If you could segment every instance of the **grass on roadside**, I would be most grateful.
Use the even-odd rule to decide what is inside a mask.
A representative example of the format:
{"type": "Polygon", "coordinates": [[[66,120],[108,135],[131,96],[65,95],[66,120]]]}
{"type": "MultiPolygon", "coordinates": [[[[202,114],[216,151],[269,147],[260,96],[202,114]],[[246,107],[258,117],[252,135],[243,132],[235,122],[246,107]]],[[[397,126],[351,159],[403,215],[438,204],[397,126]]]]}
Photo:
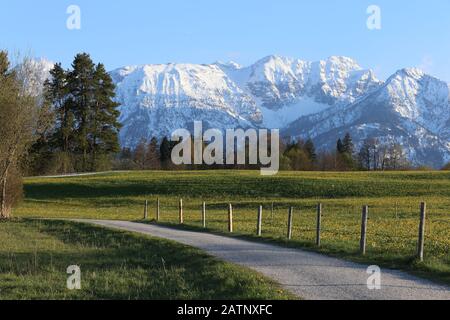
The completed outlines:
{"type": "Polygon", "coordinates": [[[19,299],[171,299],[289,299],[293,297],[271,281],[257,273],[242,267],[220,261],[196,249],[169,241],[77,223],[62,221],[36,220],[18,220],[0,223],[0,269],[0,300],[19,299]],[[66,281],[69,276],[66,272],[67,266],[77,265],[81,268],[82,278],[82,290],[71,291],[66,288],[66,281]]]}

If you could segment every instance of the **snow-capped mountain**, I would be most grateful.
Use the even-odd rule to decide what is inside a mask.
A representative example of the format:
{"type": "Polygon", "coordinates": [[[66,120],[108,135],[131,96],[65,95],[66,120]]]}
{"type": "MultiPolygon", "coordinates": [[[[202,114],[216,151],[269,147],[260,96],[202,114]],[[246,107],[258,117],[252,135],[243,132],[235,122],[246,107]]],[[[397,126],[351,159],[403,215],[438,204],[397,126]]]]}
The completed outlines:
{"type": "Polygon", "coordinates": [[[231,127],[256,127],[279,128],[285,136],[312,138],[319,148],[333,148],[337,138],[350,132],[358,146],[367,138],[377,138],[381,141],[402,143],[412,162],[438,167],[450,160],[450,104],[449,85],[416,69],[404,69],[397,72],[384,83],[376,78],[371,70],[361,68],[354,60],[346,57],[331,57],[326,60],[312,62],[270,55],[245,68],[235,63],[217,63],[209,65],[176,64],[127,67],[110,72],[117,86],[117,99],[121,106],[121,121],[124,125],[121,134],[122,145],[134,146],[142,137],[169,135],[178,128],[189,128],[194,120],[203,120],[206,127],[215,127],[223,129],[231,127]]]}
{"type": "Polygon", "coordinates": [[[15,69],[18,74],[19,79],[21,79],[25,88],[27,91],[27,93],[37,97],[42,96],[45,81],[50,77],[50,71],[54,68],[54,63],[48,60],[44,59],[32,59],[26,58],[21,64],[17,65],[15,69]]]}
{"type": "Polygon", "coordinates": [[[335,137],[342,137],[346,132],[350,132],[359,146],[365,138],[376,138],[383,142],[396,142],[402,145],[413,162],[438,167],[450,160],[450,102],[449,85],[416,69],[404,69],[397,72],[387,80],[383,86],[358,101],[343,108],[332,108],[316,114],[300,118],[289,125],[284,131],[285,135],[314,139],[320,148],[330,148],[334,146],[335,137]]]}
{"type": "MultiPolygon", "coordinates": [[[[313,62],[276,56],[269,56],[245,68],[235,63],[216,63],[207,65],[179,64],[128,66],[110,72],[117,87],[116,98],[120,105],[122,129],[120,135],[121,145],[133,147],[143,138],[168,136],[175,130],[181,128],[191,128],[193,121],[203,121],[205,128],[212,127],[220,129],[258,127],[281,129],[284,136],[314,139],[318,148],[334,149],[337,138],[350,131],[356,144],[360,145],[367,138],[378,138],[381,142],[400,142],[413,162],[438,167],[450,160],[450,85],[416,69],[399,70],[384,82],[377,79],[371,70],[361,68],[354,60],[346,57],[331,57],[325,60],[313,62]]],[[[36,72],[36,82],[44,82],[53,64],[43,60],[29,63],[36,72]]]]}
{"type": "Polygon", "coordinates": [[[246,68],[241,68],[234,65],[218,64],[230,78],[253,97],[262,111],[263,117],[263,122],[266,127],[279,128],[283,127],[301,116],[319,112],[332,106],[345,106],[355,101],[364,95],[378,88],[382,83],[376,78],[371,70],[364,70],[352,59],[345,57],[331,57],[324,61],[311,62],[275,56],[269,56],[246,68]]]}
{"type": "Polygon", "coordinates": [[[120,121],[124,126],[121,132],[121,141],[123,145],[133,146],[142,138],[149,138],[153,136],[170,136],[173,131],[179,128],[190,128],[194,120],[204,121],[204,127],[220,128],[251,127],[261,124],[262,116],[253,98],[235,83],[217,65],[169,64],[167,65],[148,65],[136,67],[127,67],[113,71],[111,75],[117,86],[117,100],[121,105],[120,109],[121,113],[120,121]]]}
{"type": "Polygon", "coordinates": [[[331,107],[343,107],[380,87],[383,83],[376,79],[372,71],[363,69],[352,59],[344,57],[330,57],[327,61],[310,62],[274,56],[269,56],[248,67],[244,68],[234,63],[217,63],[209,65],[177,64],[126,67],[110,72],[117,86],[117,99],[121,106],[121,120],[124,125],[121,135],[122,141],[125,145],[133,145],[141,137],[168,135],[178,128],[187,127],[195,120],[204,120],[205,126],[224,128],[240,126],[245,127],[262,126],[272,128],[282,128],[302,116],[318,112],[331,107]]]}

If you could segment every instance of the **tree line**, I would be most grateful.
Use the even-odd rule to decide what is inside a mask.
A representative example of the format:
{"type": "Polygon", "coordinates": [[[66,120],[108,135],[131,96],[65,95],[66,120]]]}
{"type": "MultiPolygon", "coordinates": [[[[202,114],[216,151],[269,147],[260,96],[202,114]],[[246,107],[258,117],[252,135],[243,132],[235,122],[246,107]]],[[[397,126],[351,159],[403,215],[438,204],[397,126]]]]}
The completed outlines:
{"type": "Polygon", "coordinates": [[[322,150],[316,153],[316,149],[311,139],[305,141],[301,140],[284,144],[282,148],[281,165],[281,170],[307,171],[311,170],[326,171],[348,171],[365,170],[369,171],[386,170],[401,170],[412,169],[412,165],[408,161],[407,156],[400,144],[393,142],[384,143],[375,138],[371,138],[365,139],[358,151],[353,142],[352,136],[348,133],[343,137],[337,137],[336,146],[334,150],[322,150]]]}
{"type": "Polygon", "coordinates": [[[148,141],[142,138],[134,149],[130,148],[123,148],[120,154],[116,159],[115,168],[123,170],[152,170],[173,169],[176,167],[172,165],[171,158],[172,150],[175,144],[166,137],[165,137],[160,141],[154,137],[148,141]]]}
{"type": "MultiPolygon", "coordinates": [[[[337,139],[335,149],[328,151],[317,151],[312,139],[303,140],[299,139],[295,140],[287,136],[280,142],[280,170],[289,171],[345,171],[368,170],[404,170],[412,168],[402,147],[396,143],[382,143],[377,139],[366,139],[358,151],[355,147],[351,136],[348,132],[344,137],[337,139]]],[[[171,163],[172,148],[176,145],[166,137],[159,139],[154,137],[149,140],[141,139],[135,148],[123,148],[114,163],[114,168],[124,170],[178,170],[235,169],[260,169],[260,165],[186,165],[176,166],[171,163]]]]}

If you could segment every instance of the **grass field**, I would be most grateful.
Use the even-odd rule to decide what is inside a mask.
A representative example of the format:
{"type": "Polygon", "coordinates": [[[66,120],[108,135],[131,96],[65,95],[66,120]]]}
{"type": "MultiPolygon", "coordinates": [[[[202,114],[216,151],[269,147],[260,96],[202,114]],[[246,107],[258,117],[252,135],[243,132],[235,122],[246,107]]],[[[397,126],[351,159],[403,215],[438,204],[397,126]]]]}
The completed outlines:
{"type": "Polygon", "coordinates": [[[284,293],[278,286],[256,273],[237,266],[219,261],[203,253],[199,250],[168,241],[80,224],[56,221],[18,220],[10,222],[0,222],[0,296],[0,300],[11,299],[155,299],[285,299],[293,298],[288,293],[284,293]],[[78,265],[81,269],[81,290],[70,291],[66,287],[67,277],[66,270],[69,265],[78,265]]]}
{"type": "Polygon", "coordinates": [[[237,235],[251,236],[255,234],[257,209],[259,205],[264,205],[263,237],[280,243],[318,250],[314,247],[316,206],[319,201],[324,204],[322,247],[319,251],[353,260],[378,264],[382,266],[400,268],[450,283],[450,172],[386,172],[324,173],[312,172],[300,173],[284,172],[274,177],[261,177],[257,171],[205,171],[201,172],[147,172],[109,173],[92,176],[64,178],[31,178],[26,180],[26,201],[14,213],[19,217],[64,217],[139,220],[143,218],[143,204],[145,199],[150,200],[150,218],[154,217],[156,197],[161,199],[161,223],[178,224],[178,200],[183,197],[185,209],[185,223],[187,227],[197,228],[201,226],[201,202],[207,201],[208,231],[227,233],[227,205],[232,202],[234,209],[234,227],[237,235]],[[419,263],[414,258],[416,250],[419,219],[419,206],[421,201],[426,201],[428,206],[425,251],[425,262],[419,263]],[[358,252],[361,214],[361,206],[370,205],[367,256],[361,257],[358,252]],[[295,208],[293,240],[288,244],[286,240],[287,210],[291,205],[295,208]],[[269,212],[273,201],[275,205],[274,216],[269,212]]]}

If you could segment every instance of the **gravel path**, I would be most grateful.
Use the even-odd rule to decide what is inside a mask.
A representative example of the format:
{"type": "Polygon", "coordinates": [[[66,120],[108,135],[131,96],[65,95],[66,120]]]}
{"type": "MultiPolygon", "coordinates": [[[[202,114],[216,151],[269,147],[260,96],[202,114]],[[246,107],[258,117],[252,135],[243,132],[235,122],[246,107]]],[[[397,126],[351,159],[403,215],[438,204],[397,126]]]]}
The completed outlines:
{"type": "Polygon", "coordinates": [[[212,255],[224,260],[251,268],[273,279],[292,292],[302,298],[312,300],[394,300],[425,300],[429,299],[438,300],[450,300],[450,287],[443,286],[415,277],[403,272],[385,269],[381,271],[381,290],[369,290],[367,286],[368,276],[367,271],[368,265],[357,264],[326,256],[297,249],[287,248],[204,233],[179,230],[159,226],[120,221],[77,220],[75,221],[90,223],[110,228],[131,231],[171,240],[201,249],[212,255]]]}
{"type": "Polygon", "coordinates": [[[63,178],[78,177],[93,176],[106,174],[113,173],[123,173],[128,172],[130,171],[123,170],[121,170],[116,171],[107,171],[101,172],[81,173],[75,173],[58,175],[40,176],[30,176],[26,178],[40,178],[45,179],[52,178],[63,178]]]}

